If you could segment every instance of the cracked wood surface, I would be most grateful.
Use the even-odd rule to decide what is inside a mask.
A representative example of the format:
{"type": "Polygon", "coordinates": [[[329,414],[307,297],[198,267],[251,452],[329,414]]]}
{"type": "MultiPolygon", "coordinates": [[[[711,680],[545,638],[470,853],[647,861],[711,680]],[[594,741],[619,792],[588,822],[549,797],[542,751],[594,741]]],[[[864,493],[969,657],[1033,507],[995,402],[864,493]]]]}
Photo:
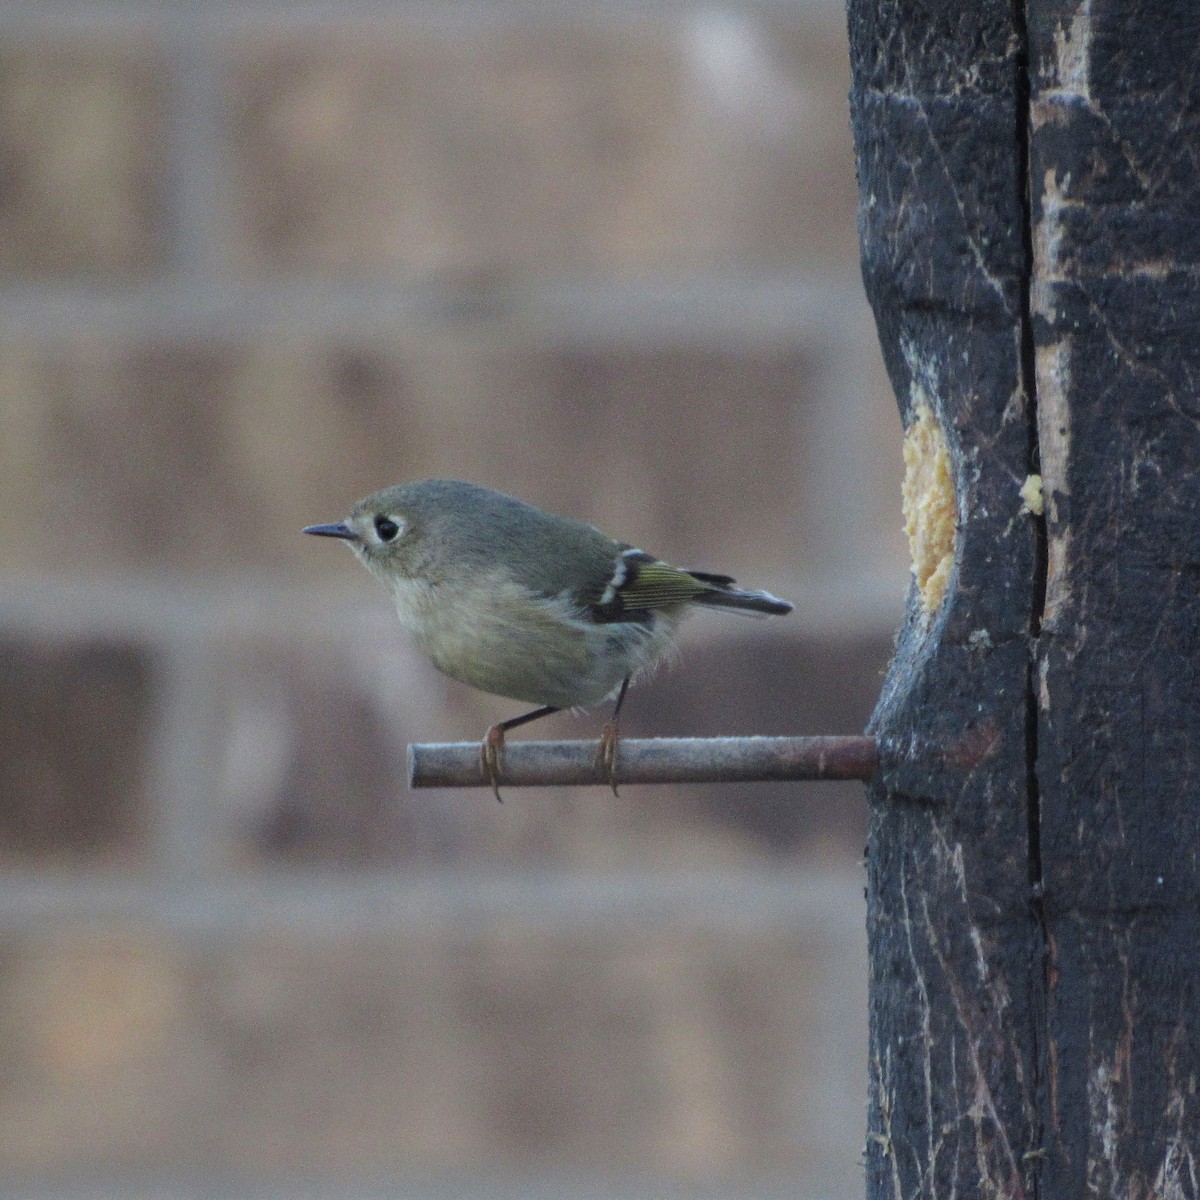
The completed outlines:
{"type": "Polygon", "coordinates": [[[1052,937],[1047,1016],[1049,1053],[1046,1196],[1196,1197],[1200,1188],[1200,1096],[1200,668],[1200,226],[1200,8],[1174,0],[1166,3],[1040,5],[1031,8],[1033,222],[1038,421],[1047,511],[1048,565],[1045,615],[1037,652],[1038,739],[1045,920],[1052,937]]]}
{"type": "Polygon", "coordinates": [[[851,100],[862,202],[863,268],[892,382],[907,424],[918,404],[929,404],[947,436],[953,465],[959,518],[954,572],[943,608],[929,617],[912,606],[871,727],[882,740],[885,767],[872,788],[868,912],[871,955],[869,1131],[866,1152],[869,1197],[1032,1196],[1040,1141],[1037,1047],[1030,1037],[1040,965],[1038,926],[1031,906],[1028,789],[1031,747],[1029,642],[1035,589],[1036,538],[1032,520],[1021,511],[1020,488],[1032,469],[1031,338],[1026,308],[1029,252],[1023,239],[1024,147],[1019,143],[1021,44],[1007,6],[946,4],[939,8],[852,1],[849,13],[854,82],[851,100]]]}
{"type": "Polygon", "coordinates": [[[959,521],[953,578],[942,609],[928,617],[912,602],[873,722],[885,759],[872,793],[868,909],[871,961],[871,1041],[867,1184],[869,1197],[1196,1197],[1200,998],[1200,677],[1200,138],[1200,7],[1177,0],[1127,5],[849,0],[864,280],[905,422],[919,403],[931,407],[951,447],[959,521]],[[1040,468],[1047,503],[1045,527],[1020,507],[1021,485],[1040,468]]]}

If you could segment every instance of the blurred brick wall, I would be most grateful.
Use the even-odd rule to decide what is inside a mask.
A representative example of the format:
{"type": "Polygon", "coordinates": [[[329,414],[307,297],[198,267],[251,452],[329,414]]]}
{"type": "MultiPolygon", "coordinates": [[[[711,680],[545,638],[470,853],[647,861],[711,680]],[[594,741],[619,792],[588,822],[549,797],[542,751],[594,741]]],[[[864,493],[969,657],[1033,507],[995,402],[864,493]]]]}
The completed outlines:
{"type": "MultiPolygon", "coordinates": [[[[866,1013],[857,863],[865,821],[858,789],[836,786],[512,793],[501,808],[477,794],[409,793],[402,778],[408,740],[474,738],[513,707],[446,682],[416,656],[368,578],[338,549],[298,536],[301,525],[340,517],[363,492],[432,473],[470,478],[584,518],[681,563],[730,572],[799,601],[789,621],[740,622],[702,613],[687,630],[680,663],[630,694],[627,733],[858,732],[869,713],[907,581],[898,528],[898,425],[858,282],[843,16],[832,1],[719,7],[515,4],[63,4],[34,0],[0,10],[0,693],[0,1160],[13,1179],[246,1172],[248,1177],[350,1177],[629,1172],[696,1185],[789,1179],[803,1197],[857,1194],[866,1013]],[[459,929],[455,896],[465,892],[520,900],[459,929]],[[730,904],[656,911],[679,877],[730,904]],[[581,904],[594,880],[619,881],[621,904],[581,904]]],[[[590,734],[596,717],[559,717],[538,734],[590,734]]]]}

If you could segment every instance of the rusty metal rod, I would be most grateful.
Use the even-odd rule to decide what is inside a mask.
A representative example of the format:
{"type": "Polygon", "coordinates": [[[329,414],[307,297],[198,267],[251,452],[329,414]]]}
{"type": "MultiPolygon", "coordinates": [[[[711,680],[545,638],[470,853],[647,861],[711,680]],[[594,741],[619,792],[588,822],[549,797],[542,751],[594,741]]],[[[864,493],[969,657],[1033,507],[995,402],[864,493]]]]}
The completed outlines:
{"type": "MultiPolygon", "coordinates": [[[[875,738],[863,736],[666,738],[620,740],[615,774],[618,784],[838,780],[869,780],[877,770],[879,756],[875,738]]],[[[513,742],[505,746],[499,783],[503,786],[608,785],[607,773],[597,763],[597,740],[513,742]]],[[[410,744],[408,752],[410,784],[413,788],[490,786],[482,771],[479,743],[410,744]]]]}

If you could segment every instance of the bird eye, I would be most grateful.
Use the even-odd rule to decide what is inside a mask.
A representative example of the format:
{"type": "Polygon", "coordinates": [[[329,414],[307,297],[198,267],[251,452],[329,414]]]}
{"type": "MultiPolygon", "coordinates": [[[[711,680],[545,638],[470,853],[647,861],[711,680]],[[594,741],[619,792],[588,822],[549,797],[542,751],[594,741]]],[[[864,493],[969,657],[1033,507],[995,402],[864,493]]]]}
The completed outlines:
{"type": "Polygon", "coordinates": [[[400,533],[400,526],[388,516],[381,514],[374,518],[374,527],[380,541],[387,543],[393,540],[400,533]]]}

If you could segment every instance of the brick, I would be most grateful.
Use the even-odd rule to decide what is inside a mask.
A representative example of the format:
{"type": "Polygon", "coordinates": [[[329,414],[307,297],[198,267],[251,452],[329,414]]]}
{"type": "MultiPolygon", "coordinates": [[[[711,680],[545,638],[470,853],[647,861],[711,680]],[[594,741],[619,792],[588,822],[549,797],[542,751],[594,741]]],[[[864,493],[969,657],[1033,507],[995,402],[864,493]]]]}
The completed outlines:
{"type": "Polygon", "coordinates": [[[313,559],[299,528],[319,516],[332,497],[349,498],[404,470],[403,415],[409,401],[403,377],[377,374],[397,369],[387,359],[285,342],[265,348],[212,343],[133,346],[87,340],[70,345],[12,345],[0,373],[0,528],[17,564],[33,570],[61,570],[67,529],[73,570],[234,568],[259,570],[290,563],[307,570],[313,559]],[[26,518],[32,507],[40,513],[37,525],[26,518]]]}
{"type": "Polygon", "coordinates": [[[340,517],[360,495],[401,480],[446,473],[511,491],[554,511],[576,515],[674,560],[776,587],[783,572],[827,570],[830,560],[876,570],[886,542],[898,579],[906,570],[897,512],[899,456],[879,467],[855,440],[881,445],[895,435],[896,413],[885,397],[834,444],[821,426],[844,399],[832,386],[841,364],[827,348],[785,345],[713,350],[681,343],[657,349],[578,350],[515,337],[501,340],[463,335],[393,341],[389,346],[302,340],[248,344],[13,346],[0,369],[0,528],[12,569],[61,570],[66,546],[74,569],[270,571],[308,578],[344,578],[349,560],[298,535],[302,525],[340,517]],[[848,495],[856,506],[852,521],[839,510],[848,495]]]}
{"type": "Polygon", "coordinates": [[[6,1129],[0,1137],[7,1170],[15,1174],[45,1172],[61,1165],[103,1167],[98,1161],[88,1162],[89,1150],[104,1156],[110,1166],[145,1152],[146,1138],[153,1138],[176,1103],[169,1089],[187,1078],[196,1061],[179,1029],[187,1001],[185,976],[175,955],[161,940],[140,930],[106,929],[92,923],[37,938],[5,938],[0,951],[0,1028],[4,1029],[0,1107],[6,1129]]]}
{"type": "MultiPolygon", "coordinates": [[[[543,419],[551,435],[577,463],[568,511],[581,512],[614,534],[687,566],[733,574],[750,582],[758,563],[782,566],[812,559],[804,534],[810,497],[805,486],[806,430],[818,416],[819,400],[808,383],[817,368],[816,356],[792,347],[734,350],[681,346],[658,349],[565,352],[555,358],[555,393],[543,419]]],[[[770,586],[772,579],[758,579],[758,586],[770,586]]]]}
{"type": "Polygon", "coordinates": [[[151,742],[155,695],[150,655],[142,647],[116,639],[92,638],[55,643],[16,638],[11,634],[0,638],[0,816],[0,858],[10,865],[131,866],[148,862],[151,826],[147,753],[151,742]]]}
{"type": "Polygon", "coordinates": [[[385,24],[371,40],[350,31],[243,45],[233,63],[234,132],[244,246],[238,260],[276,269],[463,276],[596,272],[624,276],[725,267],[781,268],[812,263],[854,265],[858,253],[851,221],[856,195],[845,99],[849,81],[841,22],[774,20],[708,12],[681,16],[578,19],[405,29],[385,24]]]}
{"type": "MultiPolygon", "coordinates": [[[[247,866],[288,863],[312,866],[355,866],[430,863],[440,845],[439,824],[423,806],[412,803],[405,786],[406,746],[419,730],[407,713],[425,706],[436,711],[441,691],[433,672],[392,629],[380,629],[381,621],[361,622],[356,633],[369,640],[369,652],[333,628],[326,637],[298,641],[233,634],[213,649],[219,676],[216,756],[221,765],[214,784],[213,825],[226,863],[247,866]],[[388,682],[392,671],[403,675],[403,694],[388,682]]],[[[197,788],[198,803],[208,798],[197,788]]]]}
{"type": "MultiPolygon", "coordinates": [[[[285,340],[263,346],[175,343],[127,347],[107,341],[45,346],[29,343],[11,347],[0,371],[0,500],[0,527],[16,561],[32,569],[59,569],[63,542],[45,534],[69,529],[74,569],[243,567],[334,571],[332,556],[316,554],[299,529],[382,484],[411,475],[445,448],[428,444],[427,427],[436,434],[446,427],[446,416],[422,410],[441,397],[416,394],[412,377],[420,366],[392,353],[285,340]],[[36,526],[26,518],[33,500],[44,523],[36,526]]],[[[521,375],[467,351],[456,376],[474,375],[478,387],[514,383],[521,375]]],[[[448,431],[461,437],[470,427],[465,413],[448,431]]],[[[426,376],[443,357],[435,353],[426,376]]]]}
{"type": "Polygon", "coordinates": [[[101,273],[126,275],[143,273],[163,261],[165,76],[151,49],[143,46],[96,39],[87,41],[28,40],[0,48],[0,271],[27,276],[86,276],[101,273]]]}
{"type": "MultiPolygon", "coordinates": [[[[51,934],[5,941],[0,957],[0,1150],[10,1173],[161,1172],[177,1167],[296,1177],[378,1178],[395,1173],[487,1172],[488,1177],[539,1170],[620,1171],[711,1179],[802,1170],[815,1192],[848,1194],[856,1181],[864,1066],[864,967],[860,921],[828,922],[822,933],[778,926],[709,928],[693,921],[549,931],[500,922],[470,935],[433,924],[429,931],[293,938],[282,932],[217,941],[181,941],[134,926],[66,926],[51,934]]],[[[833,887],[852,904],[858,882],[849,877],[833,887]]]]}

